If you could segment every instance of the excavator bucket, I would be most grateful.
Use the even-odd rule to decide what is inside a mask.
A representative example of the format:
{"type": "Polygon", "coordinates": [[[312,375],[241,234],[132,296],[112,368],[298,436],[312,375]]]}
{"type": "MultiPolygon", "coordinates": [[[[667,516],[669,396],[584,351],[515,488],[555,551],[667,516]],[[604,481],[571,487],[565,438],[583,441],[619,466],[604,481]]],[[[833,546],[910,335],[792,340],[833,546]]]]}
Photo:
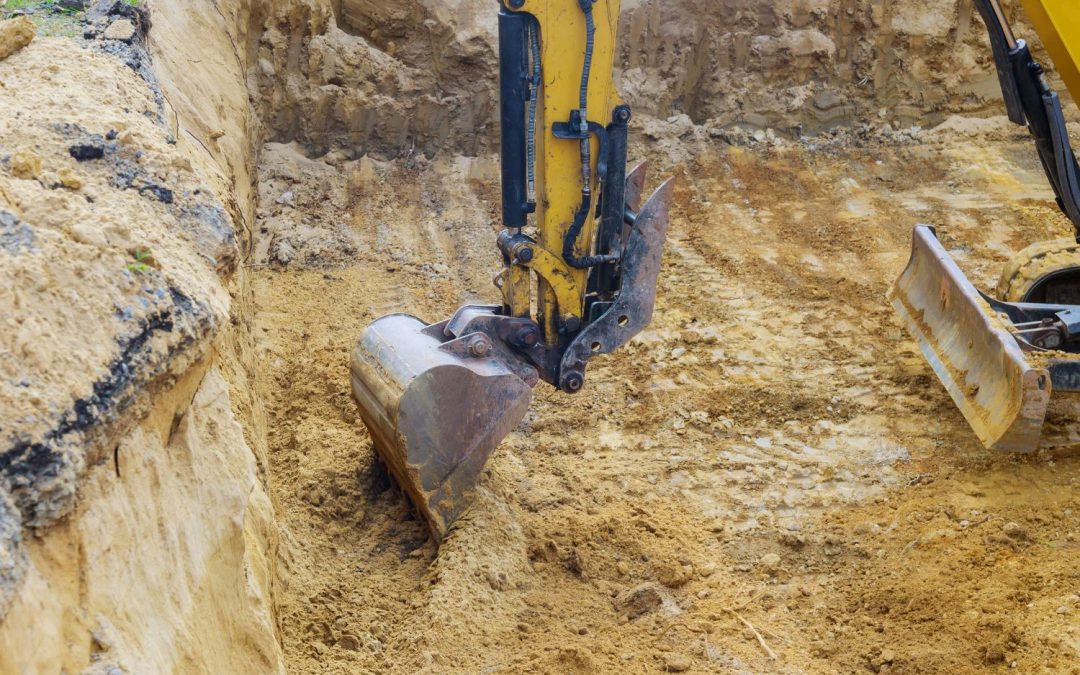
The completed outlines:
{"type": "Polygon", "coordinates": [[[492,451],[522,420],[531,402],[533,377],[509,356],[501,353],[487,336],[477,333],[457,338],[447,334],[447,322],[430,326],[412,316],[396,314],[379,318],[366,329],[351,358],[351,380],[353,393],[380,457],[430,525],[430,529],[439,542],[470,503],[479,475],[492,451]]]}
{"type": "Polygon", "coordinates": [[[932,228],[921,225],[915,228],[911,259],[890,293],[891,302],[909,331],[918,342],[925,357],[980,440],[987,448],[1018,452],[1030,452],[1037,448],[1051,393],[1051,379],[1049,370],[1031,365],[1014,335],[1012,323],[993,308],[990,300],[974,287],[938,241],[932,228]]]}

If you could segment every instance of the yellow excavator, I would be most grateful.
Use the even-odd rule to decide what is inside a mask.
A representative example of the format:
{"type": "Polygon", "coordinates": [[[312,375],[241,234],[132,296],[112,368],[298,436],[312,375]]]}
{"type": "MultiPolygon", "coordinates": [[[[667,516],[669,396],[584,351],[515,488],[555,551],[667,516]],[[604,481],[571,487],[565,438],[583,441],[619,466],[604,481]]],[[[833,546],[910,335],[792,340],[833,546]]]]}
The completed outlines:
{"type": "MultiPolygon", "coordinates": [[[[1080,392],[1080,232],[1080,168],[1072,151],[1060,101],[1025,42],[1014,35],[998,0],[974,0],[987,27],[1009,119],[1029,129],[1059,206],[1075,227],[1074,238],[1035,243],[1017,254],[1005,267],[994,296],[978,291],[955,264],[928,225],[915,228],[911,260],[890,293],[893,305],[941,381],[986,448],[1027,453],[1038,448],[1047,410],[1053,392],[1080,392]]],[[[1075,101],[1080,94],[1080,3],[1076,0],[1023,0],[1022,5],[1075,101]]]]}
{"type": "Polygon", "coordinates": [[[365,330],[350,359],[352,390],[379,456],[441,541],[472,501],[479,475],[493,449],[521,422],[531,402],[532,388],[541,380],[571,395],[582,391],[589,361],[622,346],[651,322],[673,186],[670,179],[642,204],[646,168],[643,164],[627,170],[629,107],[621,101],[612,80],[620,0],[501,0],[498,13],[501,145],[502,229],[496,241],[503,268],[493,281],[501,296],[499,304],[462,306],[448,320],[432,324],[403,313],[380,317],[365,330]]]}

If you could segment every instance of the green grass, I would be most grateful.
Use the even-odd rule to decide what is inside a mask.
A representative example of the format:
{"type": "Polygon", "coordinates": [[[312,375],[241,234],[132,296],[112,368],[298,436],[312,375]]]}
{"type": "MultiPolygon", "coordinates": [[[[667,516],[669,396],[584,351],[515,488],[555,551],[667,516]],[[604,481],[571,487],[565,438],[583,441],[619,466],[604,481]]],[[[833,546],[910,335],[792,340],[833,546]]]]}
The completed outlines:
{"type": "Polygon", "coordinates": [[[127,264],[127,270],[132,273],[141,274],[148,273],[153,267],[152,263],[153,261],[150,249],[137,249],[132,252],[133,262],[127,264]]]}
{"type": "Polygon", "coordinates": [[[17,11],[29,9],[40,10],[29,16],[34,25],[38,35],[44,37],[80,38],[84,30],[81,23],[82,11],[58,7],[55,0],[0,0],[0,19],[10,18],[17,11]]]}

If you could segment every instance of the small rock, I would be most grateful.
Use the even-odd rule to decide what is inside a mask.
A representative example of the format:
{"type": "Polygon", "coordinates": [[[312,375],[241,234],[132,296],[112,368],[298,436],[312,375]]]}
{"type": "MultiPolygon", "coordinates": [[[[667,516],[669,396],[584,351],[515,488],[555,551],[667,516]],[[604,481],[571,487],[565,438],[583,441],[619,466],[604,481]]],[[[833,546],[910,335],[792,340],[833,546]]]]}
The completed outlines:
{"type": "Polygon", "coordinates": [[[880,532],[881,528],[877,523],[870,521],[866,521],[858,524],[853,530],[856,535],[862,536],[876,534],[880,532]]]}
{"type": "Polygon", "coordinates": [[[107,239],[99,228],[88,224],[84,222],[75,223],[71,228],[71,234],[73,239],[77,242],[96,247],[103,248],[108,245],[107,239]]]}
{"type": "Polygon", "coordinates": [[[104,39],[121,41],[127,43],[132,42],[135,36],[136,30],[134,23],[128,19],[118,19],[110,24],[103,34],[104,39]]]}
{"type": "Polygon", "coordinates": [[[760,565],[768,571],[772,573],[778,570],[781,563],[781,559],[779,555],[774,553],[767,553],[760,560],[760,565]]]}
{"type": "Polygon", "coordinates": [[[691,667],[691,661],[689,657],[683,654],[672,652],[665,655],[664,662],[666,672],[683,672],[687,670],[691,667]]]}
{"type": "Polygon", "coordinates": [[[627,576],[629,574],[630,570],[629,564],[625,561],[620,561],[616,564],[616,568],[619,574],[623,576],[627,576]]]}
{"type": "Polygon", "coordinates": [[[105,153],[105,141],[100,135],[94,134],[88,136],[69,147],[69,154],[75,159],[80,162],[90,160],[101,159],[105,153]]]}
{"type": "Polygon", "coordinates": [[[1068,608],[1064,605],[1057,608],[1056,613],[1062,615],[1067,614],[1068,612],[1068,608]]]}
{"type": "Polygon", "coordinates": [[[13,154],[10,161],[11,172],[14,177],[22,179],[31,180],[37,179],[41,175],[42,169],[42,163],[40,158],[34,153],[28,150],[21,150],[13,154]]]}
{"type": "Polygon", "coordinates": [[[670,562],[660,567],[657,573],[657,577],[660,582],[666,586],[673,588],[679,587],[687,583],[693,576],[693,567],[688,565],[683,565],[677,562],[670,562]]]}
{"type": "Polygon", "coordinates": [[[359,651],[361,644],[360,640],[357,636],[346,634],[335,644],[343,649],[350,651],[359,651]]]}
{"type": "Polygon", "coordinates": [[[801,549],[806,545],[806,537],[800,533],[788,531],[789,532],[782,532],[778,538],[780,543],[795,550],[801,549]]]}
{"type": "Polygon", "coordinates": [[[1025,540],[1029,538],[1027,531],[1022,526],[1015,522],[1009,522],[1003,527],[1002,532],[1011,539],[1018,540],[1025,540]]]}
{"type": "Polygon", "coordinates": [[[35,35],[34,25],[28,17],[22,16],[0,22],[0,61],[25,47],[32,41],[35,35]]]}
{"type": "Polygon", "coordinates": [[[691,344],[699,344],[702,340],[702,336],[698,331],[692,330],[685,330],[680,333],[680,338],[684,343],[691,344]]]}
{"type": "Polygon", "coordinates": [[[615,607],[631,619],[637,618],[645,614],[656,610],[664,603],[664,592],[658,584],[650,582],[646,582],[622,592],[614,599],[615,607]]]}
{"type": "Polygon", "coordinates": [[[174,195],[173,191],[159,184],[148,181],[144,185],[140,186],[138,190],[140,194],[146,195],[148,194],[164,204],[171,204],[174,200],[174,195]]]}
{"type": "Polygon", "coordinates": [[[1005,662],[1006,658],[1005,651],[999,645],[989,645],[984,648],[983,657],[984,662],[991,665],[1005,662]]]}
{"type": "Polygon", "coordinates": [[[28,224],[22,222],[11,212],[0,210],[0,249],[4,250],[13,255],[17,255],[26,250],[34,249],[35,239],[33,231],[28,224]]]}
{"type": "Polygon", "coordinates": [[[895,661],[896,657],[894,651],[889,649],[881,651],[880,660],[884,663],[891,664],[895,661]]]}
{"type": "Polygon", "coordinates": [[[294,193],[290,190],[282,194],[276,201],[277,204],[283,205],[294,206],[294,193]]]}
{"type": "Polygon", "coordinates": [[[82,11],[85,7],[85,0],[58,0],[56,6],[63,9],[73,11],[82,11]]]}
{"type": "Polygon", "coordinates": [[[82,180],[75,171],[68,167],[64,167],[59,170],[58,175],[61,185],[66,188],[73,190],[78,190],[82,188],[84,184],[82,180]]]}

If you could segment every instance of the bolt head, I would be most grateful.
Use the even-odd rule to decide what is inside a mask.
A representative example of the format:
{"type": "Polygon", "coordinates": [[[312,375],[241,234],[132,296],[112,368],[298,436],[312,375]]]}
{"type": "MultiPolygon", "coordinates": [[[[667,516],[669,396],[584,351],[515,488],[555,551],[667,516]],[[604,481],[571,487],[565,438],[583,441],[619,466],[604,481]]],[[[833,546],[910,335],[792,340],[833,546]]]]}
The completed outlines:
{"type": "Polygon", "coordinates": [[[527,263],[532,261],[534,257],[534,252],[532,248],[528,247],[523,247],[517,251],[516,256],[518,262],[523,263],[527,263]]]}
{"type": "Polygon", "coordinates": [[[491,351],[492,345],[490,341],[482,337],[478,336],[469,342],[468,350],[470,355],[478,358],[486,356],[491,351]]]}

